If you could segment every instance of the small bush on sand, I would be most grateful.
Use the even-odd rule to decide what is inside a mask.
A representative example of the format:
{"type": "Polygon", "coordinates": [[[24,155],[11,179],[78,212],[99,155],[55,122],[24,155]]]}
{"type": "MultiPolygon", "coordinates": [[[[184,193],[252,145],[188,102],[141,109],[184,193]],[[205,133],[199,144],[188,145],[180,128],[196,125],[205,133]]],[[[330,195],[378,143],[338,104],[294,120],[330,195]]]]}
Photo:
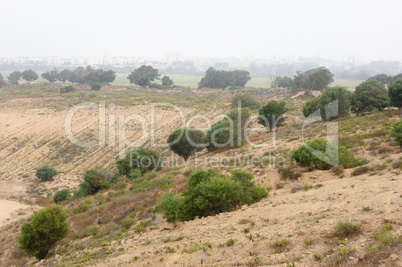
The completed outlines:
{"type": "Polygon", "coordinates": [[[58,174],[58,173],[54,168],[50,167],[47,165],[40,167],[37,169],[36,176],[43,181],[50,181],[54,179],[52,178],[58,174]]]}
{"type": "Polygon", "coordinates": [[[347,220],[342,220],[338,221],[334,229],[333,234],[334,236],[342,238],[348,237],[356,234],[360,232],[360,227],[362,227],[358,224],[355,224],[351,222],[352,221],[345,219],[347,220]]]}

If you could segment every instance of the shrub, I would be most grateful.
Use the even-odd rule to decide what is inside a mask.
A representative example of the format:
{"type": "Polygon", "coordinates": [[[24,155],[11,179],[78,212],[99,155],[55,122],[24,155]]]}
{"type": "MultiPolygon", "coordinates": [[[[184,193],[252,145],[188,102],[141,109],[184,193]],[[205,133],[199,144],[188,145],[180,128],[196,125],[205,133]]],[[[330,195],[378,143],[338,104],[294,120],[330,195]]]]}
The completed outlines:
{"type": "Polygon", "coordinates": [[[402,146],[402,119],[398,122],[394,123],[393,128],[391,131],[390,136],[395,138],[396,143],[401,146],[402,146]]]}
{"type": "Polygon", "coordinates": [[[195,150],[200,148],[204,148],[203,141],[204,135],[201,131],[194,128],[180,128],[173,132],[168,138],[168,143],[171,150],[175,153],[187,160],[195,150]]]}
{"type": "Polygon", "coordinates": [[[101,89],[101,84],[97,82],[93,82],[95,83],[91,83],[91,90],[98,91],[101,89]]]}
{"type": "Polygon", "coordinates": [[[63,93],[67,93],[74,92],[75,90],[75,88],[73,86],[69,85],[67,85],[69,86],[61,87],[59,91],[60,91],[61,95],[63,93]]]}
{"type": "Polygon", "coordinates": [[[328,151],[326,151],[327,147],[327,142],[322,139],[318,139],[311,141],[307,142],[307,145],[314,150],[319,152],[324,153],[323,158],[319,158],[311,153],[305,145],[300,146],[297,150],[293,152],[291,156],[300,166],[305,167],[310,167],[322,170],[328,170],[333,166],[328,162],[334,162],[334,157],[338,156],[338,165],[341,165],[345,168],[352,168],[363,164],[363,161],[355,158],[353,153],[349,151],[343,146],[339,145],[338,148],[338,155],[336,152],[336,147],[330,144],[328,146],[328,151]],[[325,158],[328,161],[324,161],[325,158]]]}
{"type": "Polygon", "coordinates": [[[43,181],[49,181],[53,180],[53,177],[59,173],[53,168],[46,165],[44,166],[40,167],[37,169],[36,176],[43,181]]]}
{"type": "Polygon", "coordinates": [[[337,86],[333,87],[330,87],[322,93],[321,97],[320,95],[318,106],[320,109],[321,118],[325,121],[347,116],[349,114],[350,106],[350,92],[344,87],[337,86]],[[339,105],[329,105],[326,109],[326,105],[327,105],[337,100],[339,105]]]}
{"type": "Polygon", "coordinates": [[[312,114],[319,109],[319,104],[320,98],[318,97],[313,99],[312,99],[306,102],[303,107],[302,110],[303,114],[306,118],[310,116],[312,114]]]}
{"type": "Polygon", "coordinates": [[[33,215],[29,220],[29,222],[22,225],[21,230],[21,234],[19,238],[20,248],[25,251],[28,255],[33,256],[39,259],[44,259],[47,255],[49,250],[55,247],[56,243],[68,234],[68,224],[64,221],[68,218],[67,212],[57,205],[52,205],[47,208],[39,211],[35,211],[33,215]]]}
{"type": "Polygon", "coordinates": [[[285,179],[296,180],[302,176],[301,172],[292,166],[285,166],[281,168],[278,168],[278,171],[281,177],[281,179],[285,179]]]}
{"type": "Polygon", "coordinates": [[[144,148],[139,148],[139,149],[128,152],[124,158],[120,159],[116,162],[118,170],[120,175],[129,175],[131,170],[136,169],[140,170],[143,174],[149,171],[155,171],[160,169],[161,165],[160,154],[156,151],[144,148]]]}
{"type": "Polygon", "coordinates": [[[234,108],[238,108],[240,101],[240,107],[242,108],[257,109],[261,107],[260,103],[256,100],[254,96],[249,93],[245,92],[241,93],[239,93],[235,95],[232,99],[232,102],[231,107],[234,108]]]}
{"type": "Polygon", "coordinates": [[[174,195],[170,192],[160,199],[159,204],[165,216],[168,221],[185,220],[192,220],[196,216],[208,216],[223,212],[231,211],[245,204],[251,204],[257,202],[262,198],[268,195],[265,189],[255,186],[251,180],[253,176],[245,171],[237,170],[232,170],[232,177],[218,176],[213,171],[197,169],[192,174],[188,183],[188,190],[181,195],[174,195]]]}
{"type": "Polygon", "coordinates": [[[223,119],[214,124],[208,131],[204,138],[204,142],[208,151],[213,151],[225,147],[238,147],[242,146],[244,142],[244,138],[238,131],[238,127],[236,122],[229,121],[228,119],[223,119]]]}
{"type": "Polygon", "coordinates": [[[184,200],[185,199],[180,196],[175,195],[171,192],[170,192],[166,194],[159,200],[159,206],[163,211],[163,213],[165,217],[168,222],[173,222],[179,220],[180,220],[185,217],[182,213],[184,206],[184,200]]]}
{"type": "Polygon", "coordinates": [[[388,95],[390,99],[390,102],[391,106],[397,107],[400,111],[402,107],[402,78],[399,78],[390,85],[388,91],[388,95]]]}
{"type": "Polygon", "coordinates": [[[286,106],[286,102],[278,102],[273,100],[269,102],[259,110],[259,114],[258,123],[266,127],[271,131],[275,128],[280,126],[284,123],[285,119],[282,115],[286,113],[289,110],[284,106],[286,106]]]}
{"type": "Polygon", "coordinates": [[[354,176],[357,176],[368,172],[369,170],[370,172],[370,168],[366,166],[361,166],[363,167],[359,167],[354,170],[353,170],[351,174],[354,176]]]}
{"type": "Polygon", "coordinates": [[[334,236],[342,238],[348,237],[356,234],[359,233],[360,229],[360,225],[359,224],[355,224],[346,219],[347,220],[342,220],[338,221],[334,229],[333,234],[334,236]]]}
{"type": "Polygon", "coordinates": [[[355,91],[351,97],[351,106],[352,112],[359,114],[365,112],[369,112],[375,109],[382,110],[388,106],[389,101],[386,88],[382,85],[376,80],[369,80],[371,81],[366,81],[362,83],[356,87],[355,91]]]}
{"type": "Polygon", "coordinates": [[[338,176],[342,176],[344,172],[344,169],[342,165],[337,165],[331,168],[332,173],[333,173],[338,176]]]}
{"type": "Polygon", "coordinates": [[[112,179],[108,176],[103,175],[104,171],[97,169],[91,169],[85,171],[83,183],[80,184],[80,188],[84,194],[85,195],[89,195],[97,193],[100,190],[109,188],[111,184],[114,180],[114,176],[112,179]]]}
{"type": "Polygon", "coordinates": [[[56,204],[68,199],[70,196],[70,190],[68,189],[65,189],[58,191],[54,194],[53,199],[53,200],[56,204]]]}

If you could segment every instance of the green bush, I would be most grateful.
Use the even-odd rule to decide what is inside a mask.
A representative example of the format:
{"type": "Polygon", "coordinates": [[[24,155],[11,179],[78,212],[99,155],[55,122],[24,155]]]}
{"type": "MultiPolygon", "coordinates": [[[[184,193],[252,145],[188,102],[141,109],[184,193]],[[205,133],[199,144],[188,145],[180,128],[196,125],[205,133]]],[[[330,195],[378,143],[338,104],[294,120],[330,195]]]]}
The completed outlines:
{"type": "Polygon", "coordinates": [[[389,86],[388,93],[388,95],[390,99],[390,102],[391,106],[397,107],[400,111],[402,108],[402,78],[400,78],[396,80],[389,86]]]}
{"type": "Polygon", "coordinates": [[[44,166],[40,167],[37,169],[36,176],[43,181],[49,181],[53,180],[53,177],[59,173],[53,168],[46,165],[44,166]]]}
{"type": "Polygon", "coordinates": [[[319,104],[320,98],[318,97],[313,99],[312,99],[306,102],[303,107],[302,110],[303,114],[306,118],[312,114],[319,109],[319,104]]]}
{"type": "Polygon", "coordinates": [[[96,82],[92,83],[91,84],[91,90],[98,91],[100,90],[102,85],[100,83],[96,82]]]}
{"type": "Polygon", "coordinates": [[[169,136],[167,141],[171,150],[175,153],[187,160],[195,150],[204,148],[203,140],[204,136],[203,132],[194,128],[180,128],[175,131],[169,136]]]}
{"type": "Polygon", "coordinates": [[[336,118],[348,116],[350,108],[350,93],[346,87],[334,86],[336,87],[330,87],[326,90],[322,94],[319,99],[318,105],[320,109],[321,117],[324,121],[336,119],[336,118]],[[337,100],[339,104],[335,107],[332,105],[326,109],[325,106],[337,100]]]}
{"type": "Polygon", "coordinates": [[[232,170],[232,177],[217,176],[215,172],[211,170],[205,170],[197,169],[192,174],[188,183],[188,190],[181,195],[175,195],[168,193],[160,199],[159,204],[165,216],[168,221],[185,220],[192,220],[196,216],[208,216],[223,212],[232,211],[245,204],[251,204],[257,202],[268,195],[265,189],[255,186],[251,180],[253,176],[245,171],[239,170],[232,170]]]}
{"type": "Polygon", "coordinates": [[[214,124],[208,131],[204,138],[204,142],[208,151],[212,151],[226,147],[239,147],[243,145],[244,141],[242,134],[238,132],[238,127],[236,122],[229,121],[228,119],[223,119],[214,124]]]}
{"type": "Polygon", "coordinates": [[[106,175],[106,172],[102,170],[96,169],[89,169],[91,170],[86,170],[84,174],[84,180],[80,185],[80,189],[84,195],[89,195],[94,194],[101,190],[109,188],[112,183],[113,183],[115,178],[114,175],[106,175]]]}
{"type": "Polygon", "coordinates": [[[391,131],[390,136],[395,138],[396,143],[401,146],[402,146],[402,119],[398,122],[394,123],[393,129],[391,131]]]}
{"type": "Polygon", "coordinates": [[[360,229],[361,226],[359,224],[355,224],[350,221],[346,219],[346,220],[339,220],[334,228],[333,233],[334,236],[343,238],[351,236],[356,234],[359,233],[360,229]]]}
{"type": "Polygon", "coordinates": [[[239,93],[235,95],[232,99],[232,102],[231,107],[234,108],[238,108],[238,105],[240,101],[240,107],[243,108],[256,109],[260,108],[261,104],[256,100],[254,96],[249,93],[245,92],[241,93],[239,93]]]}
{"type": "Polygon", "coordinates": [[[20,248],[25,251],[28,255],[33,256],[39,259],[42,259],[46,257],[50,249],[54,248],[57,242],[67,236],[69,230],[66,222],[65,221],[69,215],[59,205],[52,205],[47,208],[39,211],[35,211],[33,215],[29,220],[29,222],[22,225],[21,230],[21,234],[19,238],[20,248]]]}
{"type": "Polygon", "coordinates": [[[140,170],[143,174],[149,171],[155,171],[160,169],[161,165],[160,154],[156,151],[144,148],[139,148],[139,149],[128,152],[124,158],[120,159],[116,162],[118,170],[120,175],[129,175],[131,170],[136,169],[140,170]]]}
{"type": "Polygon", "coordinates": [[[239,123],[244,129],[245,124],[250,117],[251,115],[250,109],[248,108],[243,108],[239,109],[237,108],[233,108],[227,115],[228,119],[229,118],[238,125],[239,123]]]}
{"type": "Polygon", "coordinates": [[[288,110],[285,106],[286,106],[286,103],[282,101],[278,102],[273,100],[269,102],[259,110],[259,114],[258,123],[266,127],[271,131],[275,128],[280,126],[284,123],[285,119],[285,117],[279,118],[284,115],[288,110]]]}
{"type": "Polygon", "coordinates": [[[54,194],[53,199],[56,204],[68,199],[70,196],[70,190],[68,189],[64,189],[59,191],[58,191],[54,194]]]}
{"type": "Polygon", "coordinates": [[[356,87],[355,91],[351,97],[351,108],[352,112],[359,114],[365,112],[370,112],[375,109],[382,110],[389,105],[389,101],[388,96],[386,88],[382,85],[376,80],[369,80],[371,81],[366,81],[362,83],[356,87]]]}
{"type": "MultiPolygon", "coordinates": [[[[327,147],[327,142],[322,139],[318,139],[311,141],[307,142],[307,145],[313,149],[320,152],[325,153],[324,158],[321,159],[314,155],[309,151],[305,145],[300,146],[297,150],[292,153],[291,158],[297,162],[300,166],[305,167],[310,167],[322,170],[328,170],[332,168],[332,166],[326,161],[330,161],[333,161],[336,156],[336,149],[333,145],[329,145],[328,148],[329,151],[326,151],[327,147]]],[[[353,153],[345,148],[344,146],[338,145],[338,165],[341,165],[345,168],[352,168],[358,166],[363,165],[363,161],[355,158],[353,153]]]]}

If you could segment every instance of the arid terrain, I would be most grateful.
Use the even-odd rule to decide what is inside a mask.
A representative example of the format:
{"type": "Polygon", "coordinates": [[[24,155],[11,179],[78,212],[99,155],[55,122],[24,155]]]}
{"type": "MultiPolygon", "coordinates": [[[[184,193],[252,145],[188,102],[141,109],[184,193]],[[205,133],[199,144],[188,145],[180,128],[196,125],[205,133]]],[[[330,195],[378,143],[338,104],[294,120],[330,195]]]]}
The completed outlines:
{"type": "MultiPolygon", "coordinates": [[[[230,112],[231,99],[237,90],[183,89],[162,90],[115,86],[105,86],[97,93],[84,86],[77,86],[77,92],[61,95],[57,84],[24,84],[0,90],[0,266],[266,266],[402,266],[402,244],[398,242],[392,246],[381,247],[374,234],[382,231],[384,227],[391,228],[392,235],[400,238],[402,234],[402,151],[389,136],[392,123],[400,119],[398,110],[392,108],[360,116],[353,115],[333,121],[338,123],[340,143],[353,151],[356,157],[366,160],[367,171],[359,175],[353,175],[353,168],[338,174],[331,170],[325,171],[300,168],[302,175],[298,180],[287,180],[280,177],[277,166],[280,162],[290,164],[290,154],[307,140],[326,137],[326,122],[314,122],[303,129],[304,118],[301,109],[306,100],[320,93],[300,93],[292,97],[262,89],[249,90],[263,104],[271,100],[284,100],[289,108],[285,125],[279,128],[275,135],[254,121],[252,125],[257,129],[250,133],[250,142],[238,148],[220,150],[213,152],[202,151],[195,159],[191,157],[188,166],[165,146],[155,148],[169,160],[178,164],[164,167],[134,181],[128,181],[123,177],[111,188],[93,195],[60,203],[71,214],[67,220],[71,232],[49,254],[47,259],[40,261],[28,256],[17,247],[21,226],[33,212],[53,203],[52,194],[63,188],[77,189],[86,169],[101,168],[115,172],[124,132],[128,144],[141,141],[141,146],[150,147],[152,143],[165,144],[169,134],[181,126],[181,114],[187,120],[199,114],[188,126],[206,129],[210,126],[199,116],[204,116],[214,123],[219,120],[218,116],[230,112]],[[198,167],[213,168],[219,173],[228,174],[233,168],[241,168],[253,174],[255,184],[268,189],[269,195],[253,205],[241,207],[234,211],[184,222],[168,223],[156,206],[159,197],[170,190],[177,193],[185,190],[190,172],[198,167]],[[73,144],[66,135],[66,120],[69,110],[80,102],[105,102],[105,113],[98,108],[84,108],[77,111],[72,120],[72,132],[81,141],[105,140],[104,144],[84,148],[73,144]],[[361,226],[358,234],[346,238],[334,238],[333,231],[338,221],[347,219],[361,226]],[[53,166],[59,173],[53,181],[42,182],[35,176],[36,168],[44,165],[53,166]],[[129,121],[123,128],[117,127],[121,121],[133,114],[141,115],[147,127],[138,120],[129,121]],[[127,229],[121,230],[120,221],[130,215],[136,222],[127,229]],[[225,156],[230,160],[226,167],[219,167],[213,159],[225,156]],[[248,157],[257,158],[259,162],[246,162],[240,166],[237,161],[248,157]],[[99,132],[99,120],[105,122],[105,134],[99,132]],[[169,105],[151,106],[156,103],[170,103],[179,107],[180,111],[169,105]],[[110,128],[114,118],[116,127],[110,128]],[[142,140],[144,128],[147,136],[142,140]]],[[[253,115],[257,115],[259,110],[253,110],[253,115]]]]}

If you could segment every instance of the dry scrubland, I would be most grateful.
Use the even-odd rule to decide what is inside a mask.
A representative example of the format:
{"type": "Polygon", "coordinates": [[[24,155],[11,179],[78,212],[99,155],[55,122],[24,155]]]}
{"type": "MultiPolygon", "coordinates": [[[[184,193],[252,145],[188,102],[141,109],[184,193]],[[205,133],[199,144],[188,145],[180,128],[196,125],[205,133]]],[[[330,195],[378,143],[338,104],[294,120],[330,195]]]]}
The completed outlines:
{"type": "MultiPolygon", "coordinates": [[[[181,166],[161,169],[131,182],[122,179],[109,190],[91,196],[61,203],[70,213],[68,220],[70,232],[49,255],[45,261],[39,262],[18,249],[17,241],[21,227],[34,209],[38,209],[52,203],[51,193],[64,188],[77,188],[84,170],[95,167],[116,170],[117,147],[80,148],[71,144],[64,134],[64,120],[67,110],[77,103],[97,101],[113,102],[116,106],[113,114],[143,114],[150,121],[150,105],[154,102],[169,102],[179,105],[188,117],[200,114],[212,118],[217,115],[228,113],[234,91],[177,89],[166,91],[113,86],[105,87],[99,92],[90,92],[88,87],[81,86],[76,93],[62,95],[58,93],[59,85],[25,85],[0,89],[0,201],[7,200],[0,207],[7,207],[3,214],[11,212],[11,217],[0,222],[0,265],[71,266],[287,266],[322,266],[340,265],[355,266],[402,266],[402,244],[396,241],[402,234],[402,176],[400,167],[394,164],[402,155],[401,148],[393,144],[388,136],[392,123],[400,118],[397,111],[392,109],[361,116],[338,119],[341,143],[355,152],[355,156],[367,160],[367,171],[360,175],[352,175],[353,169],[348,169],[338,176],[335,172],[301,169],[302,175],[299,181],[281,179],[276,168],[250,165],[242,168],[253,174],[255,183],[269,190],[269,196],[256,204],[232,212],[186,222],[168,223],[154,207],[159,197],[168,191],[180,192],[186,189],[187,181],[195,162],[184,172],[181,166]],[[46,164],[55,167],[59,172],[54,181],[42,182],[35,177],[35,168],[46,164]],[[345,219],[360,226],[353,236],[333,236],[338,221],[345,219]],[[304,188],[295,192],[290,189],[298,182],[304,188]],[[120,231],[124,225],[127,231],[120,231]]],[[[263,90],[251,90],[263,104],[270,100],[285,100],[290,110],[285,126],[278,129],[276,146],[265,147],[245,145],[239,148],[206,153],[200,158],[205,159],[212,155],[227,155],[234,165],[236,153],[262,157],[270,151],[289,160],[291,152],[302,144],[301,131],[303,120],[301,109],[307,98],[303,94],[293,98],[270,94],[263,90]]],[[[98,118],[96,110],[80,110],[74,120],[74,132],[83,140],[94,140],[98,134],[96,127],[98,118]]],[[[164,107],[156,112],[156,139],[163,144],[168,135],[180,125],[179,117],[173,109],[164,107]]],[[[324,122],[310,124],[305,133],[307,140],[326,137],[326,128],[324,122]]],[[[258,144],[272,142],[272,136],[267,130],[251,134],[251,140],[258,144]]],[[[139,136],[139,125],[133,123],[127,126],[127,135],[131,141],[139,136]]],[[[193,127],[207,127],[200,121],[193,121],[193,127]]],[[[230,173],[228,168],[216,170],[224,175],[230,173]]],[[[164,148],[159,151],[168,154],[168,149],[164,148]]]]}

